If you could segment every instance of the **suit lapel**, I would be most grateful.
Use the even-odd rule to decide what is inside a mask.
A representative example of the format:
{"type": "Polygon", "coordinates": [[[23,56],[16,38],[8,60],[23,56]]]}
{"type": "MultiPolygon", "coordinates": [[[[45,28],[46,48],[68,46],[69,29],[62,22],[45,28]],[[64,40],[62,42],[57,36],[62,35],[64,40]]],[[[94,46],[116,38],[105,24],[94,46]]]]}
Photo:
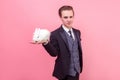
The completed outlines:
{"type": "Polygon", "coordinates": [[[79,42],[79,33],[74,29],[73,28],[74,36],[76,36],[76,38],[79,42]]]}
{"type": "MultiPolygon", "coordinates": [[[[63,28],[61,26],[59,30],[61,36],[67,47],[69,50],[68,42],[63,28]]],[[[79,34],[73,27],[74,37],[75,35],[78,42],[79,43],[80,43],[80,39],[79,34]]]]}
{"type": "Polygon", "coordinates": [[[67,47],[68,49],[68,42],[64,31],[62,27],[60,27],[60,32],[59,32],[61,36],[67,47]]]}
{"type": "Polygon", "coordinates": [[[80,46],[80,36],[78,31],[73,28],[74,35],[75,35],[78,42],[78,46],[80,46]]]}
{"type": "Polygon", "coordinates": [[[66,44],[68,43],[67,41],[66,34],[65,36],[64,32],[60,32],[60,34],[66,44]]]}

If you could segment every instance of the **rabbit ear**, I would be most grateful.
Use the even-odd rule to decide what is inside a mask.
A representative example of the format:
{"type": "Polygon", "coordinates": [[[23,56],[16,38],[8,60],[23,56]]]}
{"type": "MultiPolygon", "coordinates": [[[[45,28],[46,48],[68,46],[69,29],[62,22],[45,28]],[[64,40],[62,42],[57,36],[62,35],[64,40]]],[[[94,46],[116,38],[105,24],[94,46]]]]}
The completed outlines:
{"type": "Polygon", "coordinates": [[[35,28],[34,34],[39,34],[40,28],[35,28]]]}
{"type": "Polygon", "coordinates": [[[35,34],[36,34],[38,29],[36,27],[34,33],[35,34]]]}
{"type": "Polygon", "coordinates": [[[39,37],[39,28],[35,28],[35,30],[33,34],[33,41],[37,41],[39,37]]]}
{"type": "Polygon", "coordinates": [[[38,29],[38,35],[40,35],[40,33],[41,29],[39,27],[38,29]]]}

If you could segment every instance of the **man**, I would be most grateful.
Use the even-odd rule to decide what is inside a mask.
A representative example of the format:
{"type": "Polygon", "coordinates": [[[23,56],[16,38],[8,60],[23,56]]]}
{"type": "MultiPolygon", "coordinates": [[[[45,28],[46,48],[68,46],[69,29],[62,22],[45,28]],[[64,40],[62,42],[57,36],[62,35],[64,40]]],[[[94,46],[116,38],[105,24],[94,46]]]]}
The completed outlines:
{"type": "Polygon", "coordinates": [[[80,36],[81,34],[79,30],[75,29],[72,27],[74,16],[74,11],[72,7],[73,6],[67,6],[65,5],[60,8],[58,13],[59,13],[60,18],[63,23],[62,24],[59,28],[52,32],[51,33],[50,40],[38,42],[38,43],[42,43],[44,47],[51,56],[56,57],[57,57],[55,61],[55,63],[53,75],[54,76],[60,80],[79,80],[79,75],[82,71],[83,62],[82,61],[82,53],[81,44],[81,40],[80,36]]]}

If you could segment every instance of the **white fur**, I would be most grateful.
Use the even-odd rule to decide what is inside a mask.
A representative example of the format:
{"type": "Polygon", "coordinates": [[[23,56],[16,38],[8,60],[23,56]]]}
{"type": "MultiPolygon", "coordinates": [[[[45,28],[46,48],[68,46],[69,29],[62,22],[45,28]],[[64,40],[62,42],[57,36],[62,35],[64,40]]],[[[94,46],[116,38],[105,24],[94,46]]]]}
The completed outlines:
{"type": "Polygon", "coordinates": [[[36,28],[33,34],[33,41],[40,41],[45,40],[49,40],[50,34],[50,32],[46,29],[44,29],[36,28]]]}

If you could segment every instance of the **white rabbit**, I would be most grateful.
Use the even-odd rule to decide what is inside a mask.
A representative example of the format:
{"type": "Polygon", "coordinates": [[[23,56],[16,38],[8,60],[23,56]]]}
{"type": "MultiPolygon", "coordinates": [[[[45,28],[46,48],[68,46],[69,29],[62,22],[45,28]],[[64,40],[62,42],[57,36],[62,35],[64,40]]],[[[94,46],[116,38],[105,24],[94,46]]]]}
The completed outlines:
{"type": "Polygon", "coordinates": [[[49,31],[46,29],[44,29],[36,28],[34,33],[33,34],[33,41],[40,41],[45,40],[49,40],[50,35],[50,31],[49,31]]]}

